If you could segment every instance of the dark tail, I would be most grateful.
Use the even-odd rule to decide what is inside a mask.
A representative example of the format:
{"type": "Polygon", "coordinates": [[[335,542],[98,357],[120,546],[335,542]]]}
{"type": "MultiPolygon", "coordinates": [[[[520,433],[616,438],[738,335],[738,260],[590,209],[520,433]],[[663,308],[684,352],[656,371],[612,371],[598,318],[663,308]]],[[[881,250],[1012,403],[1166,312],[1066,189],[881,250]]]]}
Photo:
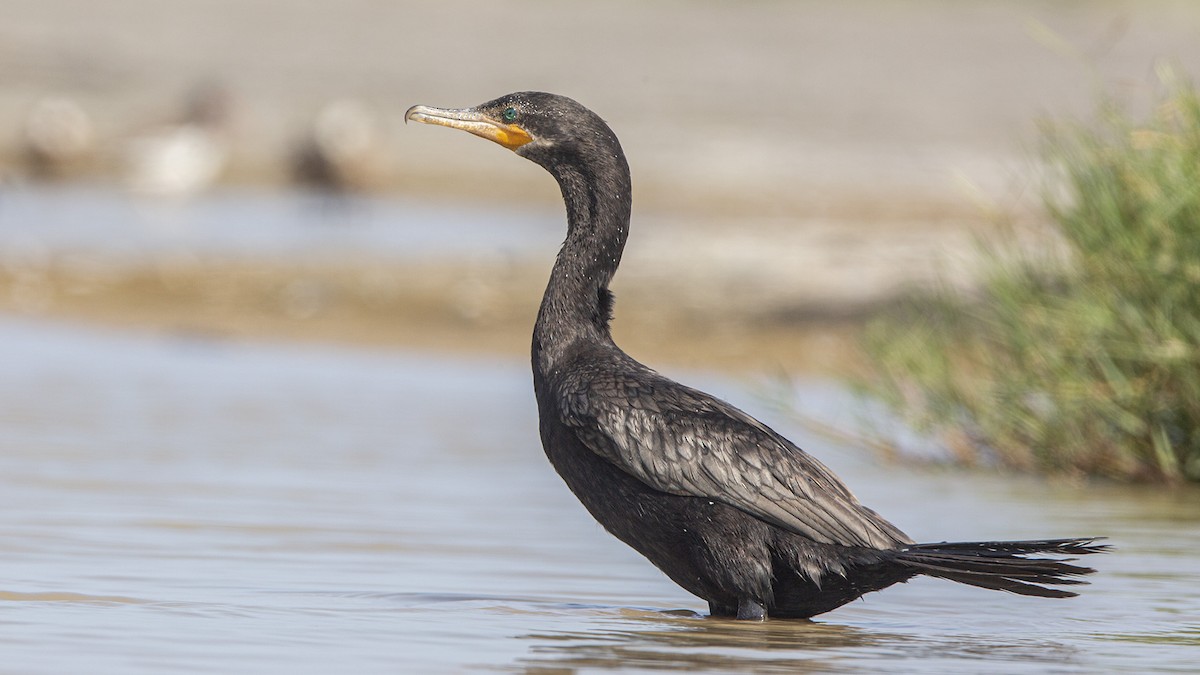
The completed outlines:
{"type": "Polygon", "coordinates": [[[1095,543],[1099,538],[1030,541],[949,543],[916,544],[901,549],[895,560],[918,573],[980,587],[1031,596],[1060,598],[1077,596],[1074,592],[1044,586],[1047,585],[1075,585],[1089,583],[1078,578],[1096,572],[1093,568],[1069,564],[1076,558],[1056,559],[1040,555],[1074,556],[1106,552],[1110,546],[1095,543]]]}

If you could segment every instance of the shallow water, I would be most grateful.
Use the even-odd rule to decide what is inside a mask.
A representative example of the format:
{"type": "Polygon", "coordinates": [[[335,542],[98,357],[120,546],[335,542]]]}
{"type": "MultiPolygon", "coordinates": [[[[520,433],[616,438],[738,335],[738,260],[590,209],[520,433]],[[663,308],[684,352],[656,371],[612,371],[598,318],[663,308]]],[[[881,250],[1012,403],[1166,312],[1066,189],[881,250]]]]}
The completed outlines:
{"type": "Polygon", "coordinates": [[[535,211],[481,204],[474,208],[459,204],[448,206],[407,199],[328,195],[297,191],[218,190],[188,200],[148,199],[102,186],[33,184],[0,188],[0,264],[5,256],[77,253],[135,257],[164,252],[228,255],[353,255],[366,253],[396,258],[522,255],[532,251],[551,257],[562,233],[560,210],[535,211]]]}
{"type": "MultiPolygon", "coordinates": [[[[919,579],[810,621],[748,624],[705,618],[703,605],[595,525],[548,467],[538,444],[529,373],[523,363],[267,344],[248,345],[108,333],[9,319],[0,325],[0,671],[30,673],[93,672],[519,672],[674,671],[723,672],[1003,672],[1194,671],[1200,636],[1200,501],[1195,494],[1097,487],[1056,487],[1033,481],[875,465],[868,457],[773,419],[790,436],[832,465],[863,499],[922,540],[1108,534],[1119,550],[1092,560],[1102,572],[1072,601],[1038,600],[919,579]]],[[[834,420],[850,403],[837,388],[814,382],[799,389],[801,406],[820,419],[834,420]]],[[[695,376],[687,378],[754,410],[766,409],[743,385],[695,376]]]]}

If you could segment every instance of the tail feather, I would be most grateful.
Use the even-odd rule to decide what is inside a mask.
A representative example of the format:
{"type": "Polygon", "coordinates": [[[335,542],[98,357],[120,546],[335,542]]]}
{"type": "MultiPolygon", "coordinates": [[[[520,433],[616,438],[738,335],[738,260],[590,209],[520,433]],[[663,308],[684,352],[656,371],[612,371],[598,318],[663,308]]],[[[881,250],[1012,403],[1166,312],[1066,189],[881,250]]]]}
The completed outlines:
{"type": "Polygon", "coordinates": [[[1078,585],[1089,583],[1078,578],[1096,572],[1093,568],[1070,564],[1075,558],[1057,559],[1037,555],[1074,556],[1106,552],[1110,547],[1104,544],[1097,544],[1098,538],[1005,542],[975,542],[916,544],[903,548],[895,560],[919,573],[979,587],[1037,597],[1074,597],[1076,593],[1046,586],[1078,585]]]}

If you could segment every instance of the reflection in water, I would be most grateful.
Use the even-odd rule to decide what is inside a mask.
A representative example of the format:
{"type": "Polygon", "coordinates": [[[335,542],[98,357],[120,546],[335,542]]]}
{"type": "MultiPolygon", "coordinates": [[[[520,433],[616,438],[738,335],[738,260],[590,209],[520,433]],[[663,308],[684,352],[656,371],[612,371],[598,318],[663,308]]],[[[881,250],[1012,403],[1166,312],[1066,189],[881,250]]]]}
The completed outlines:
{"type": "Polygon", "coordinates": [[[68,592],[35,592],[31,593],[13,592],[0,590],[0,602],[40,602],[95,604],[143,604],[149,601],[134,598],[115,596],[97,596],[68,592]]]}
{"type": "MultiPolygon", "coordinates": [[[[999,538],[1082,533],[1107,534],[1117,547],[1079,599],[1056,601],[1014,597],[926,579],[901,585],[809,622],[738,623],[702,617],[704,607],[589,520],[540,453],[527,365],[333,349],[231,344],[78,331],[46,324],[0,321],[0,653],[11,672],[512,672],[665,671],[724,672],[1063,672],[1193,670],[1200,627],[1200,493],[1043,482],[958,472],[900,470],[771,420],[847,478],[862,499],[925,540],[951,539],[978,532],[999,538]]],[[[802,390],[806,411],[823,419],[849,404],[841,391],[815,384],[802,390]]],[[[746,394],[726,382],[683,378],[745,405],[746,394]]]]}
{"type": "Polygon", "coordinates": [[[623,623],[642,621],[656,626],[647,630],[634,627],[523,636],[534,643],[531,656],[522,662],[530,672],[541,672],[546,668],[623,670],[631,667],[658,670],[771,673],[806,672],[859,672],[866,667],[878,668],[889,663],[941,663],[961,661],[964,669],[973,670],[969,662],[1001,660],[1043,665],[1072,663],[1077,649],[1053,640],[1005,640],[980,637],[965,640],[960,636],[922,637],[857,626],[799,620],[778,620],[762,624],[710,618],[689,618],[667,619],[662,613],[621,611],[623,623]]]}
{"type": "Polygon", "coordinates": [[[887,636],[856,628],[797,620],[774,621],[760,624],[709,618],[666,617],[654,612],[621,611],[623,623],[635,625],[616,629],[579,631],[522,636],[532,642],[531,656],[522,662],[530,672],[539,672],[546,668],[622,670],[633,668],[660,670],[751,672],[794,672],[851,670],[838,664],[839,654],[845,650],[860,650],[879,645],[887,636]],[[650,623],[654,628],[636,629],[638,622],[650,623]]]}

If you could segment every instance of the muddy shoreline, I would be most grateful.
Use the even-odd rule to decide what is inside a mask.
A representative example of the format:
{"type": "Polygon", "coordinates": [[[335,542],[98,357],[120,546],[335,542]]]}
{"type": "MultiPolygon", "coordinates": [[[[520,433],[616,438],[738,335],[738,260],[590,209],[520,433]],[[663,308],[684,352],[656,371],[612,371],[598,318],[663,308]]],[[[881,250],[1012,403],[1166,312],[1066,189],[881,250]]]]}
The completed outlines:
{"type": "MultiPolygon", "coordinates": [[[[522,359],[528,352],[530,335],[548,265],[489,265],[479,263],[403,265],[377,260],[340,261],[248,260],[173,258],[169,264],[102,264],[66,259],[50,262],[35,271],[0,270],[0,311],[22,316],[51,318],[150,331],[164,335],[203,340],[293,340],[452,353],[486,353],[522,359]]],[[[857,311],[846,315],[765,313],[732,306],[717,314],[673,296],[654,295],[632,290],[619,301],[614,324],[614,337],[631,353],[652,362],[678,367],[730,371],[831,373],[856,359],[853,339],[868,313],[857,311]]]]}

